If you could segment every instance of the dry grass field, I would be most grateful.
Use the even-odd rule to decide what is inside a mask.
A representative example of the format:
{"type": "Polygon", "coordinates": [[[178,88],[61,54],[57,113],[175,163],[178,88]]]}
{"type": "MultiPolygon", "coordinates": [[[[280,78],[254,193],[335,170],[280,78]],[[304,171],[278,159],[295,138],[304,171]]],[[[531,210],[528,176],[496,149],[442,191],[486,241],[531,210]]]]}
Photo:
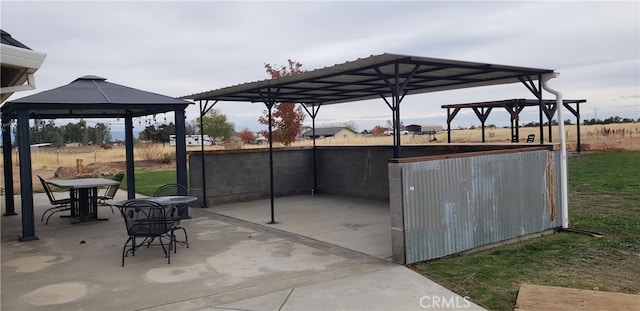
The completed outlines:
{"type": "MultiPolygon", "coordinates": [[[[580,126],[582,150],[593,151],[613,149],[640,150],[640,123],[580,126]]],[[[384,145],[393,143],[393,138],[389,136],[381,136],[377,137],[361,135],[354,139],[321,139],[316,141],[316,145],[356,145],[363,144],[384,145]]],[[[480,128],[451,131],[452,143],[480,143],[482,139],[482,131],[480,128]]],[[[447,132],[443,131],[435,135],[436,141],[430,141],[431,137],[427,135],[404,135],[401,139],[402,144],[436,144],[447,143],[447,132]]],[[[485,128],[485,139],[487,143],[511,143],[510,128],[485,128]]],[[[567,137],[567,146],[569,151],[576,150],[577,142],[577,130],[575,125],[566,125],[565,130],[567,137]]],[[[530,128],[520,128],[519,133],[520,142],[524,143],[529,134],[536,134],[536,143],[539,143],[539,128],[530,128]]],[[[552,143],[559,143],[558,126],[553,126],[552,143]]],[[[301,141],[294,145],[312,145],[312,141],[301,141]]],[[[548,142],[548,128],[544,127],[545,142],[548,142]]]]}
{"type": "MultiPolygon", "coordinates": [[[[81,159],[86,173],[97,175],[109,175],[125,170],[125,150],[123,146],[115,146],[110,149],[103,149],[96,146],[86,147],[44,148],[32,153],[32,168],[34,172],[33,176],[40,175],[46,178],[53,178],[56,170],[61,167],[71,168],[75,169],[77,159],[81,159]]],[[[592,151],[601,151],[615,149],[640,150],[640,123],[581,126],[582,150],[587,152],[592,151]]],[[[176,167],[174,161],[167,161],[172,159],[174,154],[174,148],[166,144],[140,144],[135,147],[134,157],[136,161],[136,170],[170,170],[176,167]]],[[[336,138],[315,140],[317,145],[393,145],[393,138],[389,136],[381,136],[360,135],[351,139],[340,139],[336,138]]],[[[447,135],[445,131],[435,135],[436,140],[431,140],[434,136],[422,135],[402,135],[401,144],[442,144],[447,143],[447,135]]],[[[481,129],[451,130],[452,143],[480,143],[482,138],[481,129]]],[[[486,143],[510,143],[510,128],[485,128],[486,143]]],[[[577,140],[576,125],[567,125],[565,129],[567,136],[567,147],[570,152],[576,150],[577,140]]],[[[528,134],[536,134],[536,143],[539,142],[539,128],[520,128],[519,137],[523,144],[528,134]]],[[[18,169],[19,165],[17,151],[13,151],[14,179],[18,179],[19,174],[18,169]]],[[[233,148],[264,148],[268,145],[256,145],[247,144],[233,148]]],[[[312,140],[295,142],[293,146],[312,146],[312,140]]],[[[559,143],[558,128],[553,126],[553,143],[559,143]]],[[[205,150],[225,149],[229,147],[222,145],[206,146],[205,150]]],[[[200,146],[188,147],[189,150],[200,150],[200,146]]],[[[549,129],[545,127],[544,132],[546,138],[549,129]]],[[[35,178],[34,187],[40,186],[35,178]]]]}

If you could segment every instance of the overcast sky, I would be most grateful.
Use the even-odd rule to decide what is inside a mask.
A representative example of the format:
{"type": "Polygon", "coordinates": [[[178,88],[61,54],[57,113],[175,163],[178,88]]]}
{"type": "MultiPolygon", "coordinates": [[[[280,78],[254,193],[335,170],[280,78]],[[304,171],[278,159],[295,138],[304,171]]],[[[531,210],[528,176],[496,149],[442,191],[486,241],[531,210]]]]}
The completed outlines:
{"type": "MultiPolygon", "coordinates": [[[[268,78],[264,64],[285,65],[288,58],[301,62],[304,70],[312,70],[383,53],[390,53],[550,69],[560,73],[559,77],[550,81],[550,86],[562,92],[565,99],[586,99],[587,103],[581,106],[582,119],[606,118],[612,115],[640,119],[640,6],[638,1],[612,2],[539,1],[535,2],[435,1],[256,2],[182,1],[111,1],[35,2],[2,0],[0,4],[2,29],[33,50],[48,54],[36,75],[36,91],[14,93],[10,100],[65,85],[84,75],[98,75],[111,82],[174,97],[182,96],[268,78]]],[[[480,101],[535,97],[521,84],[440,92],[406,97],[401,106],[401,117],[405,124],[446,124],[446,112],[440,105],[480,101]]],[[[382,99],[322,107],[316,121],[320,126],[355,121],[359,131],[386,124],[392,113],[382,99]]],[[[256,121],[265,109],[263,104],[221,102],[216,105],[240,131],[244,128],[259,130],[265,128],[256,121]]],[[[459,114],[451,127],[477,125],[481,124],[470,109],[459,114]]],[[[487,122],[501,126],[510,124],[506,111],[494,110],[487,122]]],[[[521,115],[521,124],[539,120],[537,108],[527,108],[521,115]]],[[[198,114],[197,104],[187,109],[187,119],[195,119],[198,114]]],[[[116,132],[123,121],[110,120],[116,132]]],[[[553,95],[545,92],[545,99],[554,99],[553,95]]],[[[162,115],[156,122],[165,121],[162,115]]]]}

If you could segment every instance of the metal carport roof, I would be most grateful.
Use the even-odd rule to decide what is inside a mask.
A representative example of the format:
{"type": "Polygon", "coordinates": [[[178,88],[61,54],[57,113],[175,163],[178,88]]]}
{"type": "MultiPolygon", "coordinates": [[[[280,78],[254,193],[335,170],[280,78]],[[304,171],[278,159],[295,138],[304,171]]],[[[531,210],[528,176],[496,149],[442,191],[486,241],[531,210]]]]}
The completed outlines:
{"type": "Polygon", "coordinates": [[[308,106],[315,104],[332,104],[393,96],[395,88],[401,90],[400,95],[415,94],[465,88],[521,82],[531,84],[543,74],[553,73],[552,69],[545,69],[500,65],[385,53],[306,72],[290,76],[246,83],[185,96],[182,98],[194,100],[238,101],[247,102],[265,102],[266,97],[276,102],[287,102],[302,103],[308,106]]]}

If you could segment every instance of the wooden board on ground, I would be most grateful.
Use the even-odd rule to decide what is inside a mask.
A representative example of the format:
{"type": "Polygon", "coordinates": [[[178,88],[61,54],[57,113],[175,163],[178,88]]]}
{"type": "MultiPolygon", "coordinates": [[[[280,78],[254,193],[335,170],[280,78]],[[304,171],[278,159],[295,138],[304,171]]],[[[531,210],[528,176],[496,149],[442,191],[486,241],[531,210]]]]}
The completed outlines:
{"type": "Polygon", "coordinates": [[[592,310],[596,311],[607,310],[624,310],[635,311],[640,310],[640,295],[577,289],[550,286],[546,286],[527,284],[522,284],[519,291],[514,311],[555,310],[592,310]]]}

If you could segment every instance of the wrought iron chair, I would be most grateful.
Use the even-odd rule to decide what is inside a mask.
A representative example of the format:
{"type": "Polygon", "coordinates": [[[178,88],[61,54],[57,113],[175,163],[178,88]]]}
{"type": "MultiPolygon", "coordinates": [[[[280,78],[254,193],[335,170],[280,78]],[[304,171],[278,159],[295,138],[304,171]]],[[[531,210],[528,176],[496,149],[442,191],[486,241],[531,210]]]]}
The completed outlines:
{"type": "Polygon", "coordinates": [[[128,238],[123,248],[122,257],[122,266],[124,266],[124,259],[130,253],[135,257],[135,251],[140,247],[146,245],[148,248],[154,240],[159,241],[167,259],[167,263],[170,264],[170,253],[175,244],[175,239],[173,223],[173,207],[166,207],[158,203],[142,199],[135,199],[127,202],[120,206],[120,210],[125,222],[127,230],[128,238]],[[163,239],[169,239],[168,243],[164,243],[163,239]],[[139,243],[135,239],[143,239],[139,243]]]}
{"type": "Polygon", "coordinates": [[[37,175],[38,179],[39,179],[50,202],[53,206],[44,211],[41,217],[41,222],[43,222],[46,215],[46,220],[45,225],[47,225],[50,218],[55,214],[59,212],[67,211],[71,210],[72,206],[72,201],[73,201],[71,197],[67,198],[60,199],[56,199],[49,185],[41,176],[37,175]]]}
{"type": "MultiPolygon", "coordinates": [[[[169,196],[184,196],[188,195],[187,189],[183,186],[179,184],[166,184],[157,189],[154,193],[152,197],[169,196]]],[[[188,204],[176,204],[176,212],[174,216],[174,230],[182,230],[184,234],[184,241],[175,241],[177,245],[177,243],[184,245],[188,248],[189,246],[188,241],[188,237],[186,229],[180,225],[180,221],[181,217],[184,213],[184,210],[188,208],[188,204]]],[[[174,246],[174,252],[177,250],[174,246]]]]}
{"type": "Polygon", "coordinates": [[[103,206],[109,206],[111,209],[112,213],[114,213],[113,205],[108,203],[107,201],[112,200],[117,192],[124,177],[124,173],[118,173],[112,177],[112,180],[120,182],[117,184],[112,186],[108,186],[105,191],[104,195],[99,195],[97,198],[98,205],[103,206]]]}

